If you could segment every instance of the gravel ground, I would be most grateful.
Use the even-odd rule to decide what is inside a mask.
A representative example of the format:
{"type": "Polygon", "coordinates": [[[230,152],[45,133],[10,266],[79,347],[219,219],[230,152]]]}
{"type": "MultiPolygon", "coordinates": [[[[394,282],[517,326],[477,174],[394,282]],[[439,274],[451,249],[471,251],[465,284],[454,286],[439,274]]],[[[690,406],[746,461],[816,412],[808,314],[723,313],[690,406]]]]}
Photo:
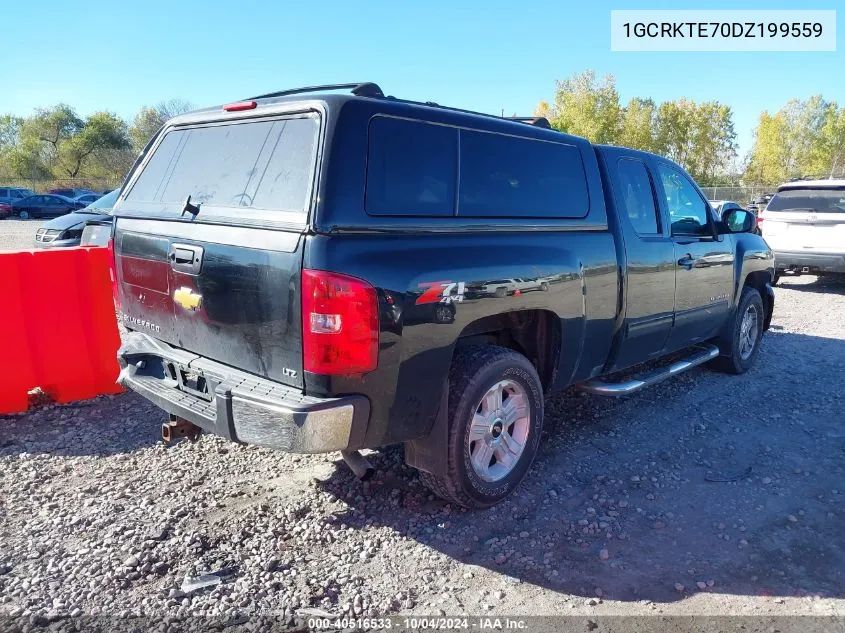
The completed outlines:
{"type": "MultiPolygon", "coordinates": [[[[727,376],[702,367],[626,399],[612,400],[570,391],[547,400],[547,422],[542,451],[523,485],[506,502],[486,512],[466,512],[433,498],[403,462],[401,447],[372,453],[378,473],[370,483],[358,483],[337,455],[297,456],[233,444],[211,436],[166,447],[157,439],[163,412],[131,393],[66,406],[49,406],[25,415],[0,418],[0,612],[30,619],[79,614],[276,615],[284,623],[306,608],[337,615],[442,614],[567,615],[845,615],[845,480],[845,399],[841,388],[845,357],[845,285],[802,277],[778,286],[775,317],[753,370],[741,377],[727,376]],[[203,589],[183,588],[183,581],[212,571],[221,584],[203,589]]],[[[660,629],[662,620],[652,618],[647,628],[660,629]]]]}
{"type": "Polygon", "coordinates": [[[35,235],[38,228],[44,224],[47,220],[30,220],[6,219],[0,221],[0,252],[34,248],[35,235]]]}

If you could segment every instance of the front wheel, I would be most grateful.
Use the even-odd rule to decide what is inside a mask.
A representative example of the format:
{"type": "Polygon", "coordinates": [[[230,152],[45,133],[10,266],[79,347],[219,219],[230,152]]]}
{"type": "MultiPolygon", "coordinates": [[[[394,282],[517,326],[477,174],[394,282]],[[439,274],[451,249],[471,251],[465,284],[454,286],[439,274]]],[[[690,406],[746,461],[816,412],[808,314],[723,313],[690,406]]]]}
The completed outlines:
{"type": "Polygon", "coordinates": [[[21,220],[25,220],[29,219],[30,215],[27,211],[20,211],[18,215],[21,220]]]}
{"type": "Polygon", "coordinates": [[[763,332],[765,315],[762,299],[758,291],[750,286],[744,286],[739,303],[733,319],[726,344],[728,356],[717,358],[716,365],[721,369],[729,373],[738,374],[745,373],[753,364],[757,356],[763,332]]]}
{"type": "Polygon", "coordinates": [[[444,477],[422,472],[421,479],[431,490],[446,500],[468,508],[486,508],[498,503],[511,493],[524,478],[537,452],[542,431],[543,411],[542,385],[534,367],[525,357],[511,350],[495,346],[474,346],[458,350],[450,370],[448,415],[449,425],[447,456],[447,473],[444,477]]]}

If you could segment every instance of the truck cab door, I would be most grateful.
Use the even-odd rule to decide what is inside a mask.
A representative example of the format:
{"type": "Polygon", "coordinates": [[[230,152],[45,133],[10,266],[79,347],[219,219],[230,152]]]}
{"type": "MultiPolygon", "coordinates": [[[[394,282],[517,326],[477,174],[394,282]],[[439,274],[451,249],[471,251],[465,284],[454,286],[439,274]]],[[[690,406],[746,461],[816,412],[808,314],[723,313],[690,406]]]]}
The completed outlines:
{"type": "Polygon", "coordinates": [[[730,235],[717,235],[713,215],[708,202],[686,174],[670,164],[660,162],[657,166],[664,205],[669,222],[674,251],[675,269],[675,290],[674,321],[666,351],[679,349],[714,337],[722,327],[729,313],[732,300],[735,256],[734,240],[730,235]]]}
{"type": "Polygon", "coordinates": [[[624,270],[624,318],[620,340],[610,370],[620,370],[663,354],[672,327],[674,307],[675,268],[674,261],[674,245],[660,211],[655,180],[656,176],[640,155],[613,148],[602,148],[601,152],[612,184],[613,200],[624,246],[626,264],[624,270]]]}

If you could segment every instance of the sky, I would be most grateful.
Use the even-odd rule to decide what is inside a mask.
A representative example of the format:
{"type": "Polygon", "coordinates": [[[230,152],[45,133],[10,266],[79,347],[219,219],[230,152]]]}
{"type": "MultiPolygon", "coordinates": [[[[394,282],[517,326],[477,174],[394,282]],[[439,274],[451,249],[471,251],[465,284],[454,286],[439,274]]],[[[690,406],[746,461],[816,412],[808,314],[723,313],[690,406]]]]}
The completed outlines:
{"type": "MultiPolygon", "coordinates": [[[[795,9],[796,2],[769,0],[686,2],[577,0],[483,1],[429,0],[422,2],[335,0],[292,2],[288,0],[194,0],[146,0],[139,2],[40,0],[15,3],[14,21],[21,29],[5,28],[0,69],[0,113],[29,114],[36,108],[67,102],[83,115],[106,109],[130,120],[141,106],[173,98],[184,99],[198,107],[224,103],[265,92],[313,84],[374,81],[389,95],[492,113],[531,115],[540,100],[552,100],[556,81],[586,69],[615,76],[622,103],[635,96],[650,97],[658,102],[684,97],[698,101],[717,100],[732,107],[741,156],[751,148],[753,130],[761,110],[777,111],[789,98],[820,94],[845,106],[845,43],[840,35],[837,52],[610,52],[610,9],[795,9]]],[[[810,9],[839,9],[837,31],[841,34],[845,7],[840,0],[815,0],[810,9]]]]}

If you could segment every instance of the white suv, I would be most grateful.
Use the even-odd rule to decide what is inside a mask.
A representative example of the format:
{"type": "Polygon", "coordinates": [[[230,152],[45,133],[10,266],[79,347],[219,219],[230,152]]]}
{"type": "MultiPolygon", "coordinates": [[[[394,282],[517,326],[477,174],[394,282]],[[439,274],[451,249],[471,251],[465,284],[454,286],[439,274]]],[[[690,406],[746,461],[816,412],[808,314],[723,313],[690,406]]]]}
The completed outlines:
{"type": "Polygon", "coordinates": [[[788,271],[795,273],[807,273],[816,275],[833,274],[845,274],[845,180],[806,180],[786,183],[780,186],[776,194],[761,213],[758,221],[762,229],[763,236],[775,254],[775,263],[778,275],[788,271]]]}

